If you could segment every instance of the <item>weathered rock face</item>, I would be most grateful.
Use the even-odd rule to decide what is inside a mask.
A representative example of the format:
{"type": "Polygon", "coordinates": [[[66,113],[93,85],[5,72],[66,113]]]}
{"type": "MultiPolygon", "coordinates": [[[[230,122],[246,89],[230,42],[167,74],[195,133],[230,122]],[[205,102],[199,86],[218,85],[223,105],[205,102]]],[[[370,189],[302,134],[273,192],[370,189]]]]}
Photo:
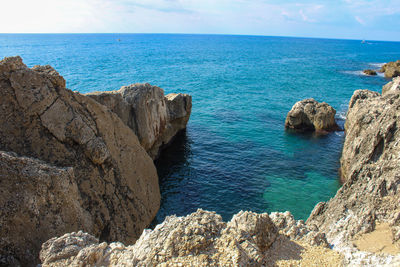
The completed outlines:
{"type": "Polygon", "coordinates": [[[185,129],[190,116],[192,104],[191,96],[186,94],[170,94],[164,97],[164,92],[161,88],[147,84],[133,84],[135,85],[125,86],[117,91],[89,93],[88,95],[100,103],[106,106],[120,117],[124,123],[130,127],[137,135],[141,144],[153,159],[157,157],[162,146],[167,145],[179,131],[185,129]]]}
{"type": "Polygon", "coordinates": [[[287,115],[285,123],[285,128],[289,129],[293,129],[297,131],[318,131],[316,132],[331,131],[340,129],[336,123],[335,118],[336,110],[326,103],[320,103],[315,100],[311,98],[312,99],[307,99],[297,102],[292,108],[287,115]]]}
{"type": "Polygon", "coordinates": [[[154,217],[159,207],[160,197],[156,170],[152,161],[140,144],[135,134],[119,117],[91,98],[73,92],[65,88],[65,80],[50,66],[27,68],[18,56],[0,61],[0,106],[1,110],[0,123],[0,150],[17,153],[0,156],[1,172],[0,217],[1,223],[1,262],[18,262],[25,266],[36,263],[39,245],[49,238],[70,231],[84,230],[104,240],[118,240],[132,244],[154,217]]]}
{"type": "Polygon", "coordinates": [[[375,70],[367,69],[368,70],[364,70],[363,73],[367,75],[373,76],[377,75],[377,72],[375,70]]]}
{"type": "Polygon", "coordinates": [[[382,89],[382,95],[384,95],[394,93],[399,93],[400,91],[400,77],[395,77],[397,78],[393,78],[393,80],[385,85],[382,89]]]}
{"type": "MultiPolygon", "coordinates": [[[[221,217],[213,212],[200,210],[185,217],[170,216],[153,230],[146,230],[134,246],[125,246],[120,243],[100,243],[92,236],[81,232],[68,234],[57,238],[53,238],[44,243],[40,255],[43,266],[275,266],[275,262],[271,262],[271,256],[289,258],[292,251],[283,251],[290,243],[285,234],[292,229],[298,230],[297,239],[318,235],[301,222],[295,221],[290,213],[274,213],[272,221],[268,214],[258,214],[251,212],[240,212],[234,216],[230,222],[226,223],[222,221],[221,217]],[[268,250],[281,244],[274,244],[285,239],[282,255],[274,255],[268,250]],[[277,232],[281,228],[281,235],[277,232]]],[[[320,235],[321,240],[313,239],[316,245],[326,244],[325,238],[320,235]]],[[[306,249],[293,242],[292,249],[297,248],[302,251],[306,249]]],[[[338,266],[334,262],[331,266],[338,266]]]]}
{"type": "Polygon", "coordinates": [[[333,199],[326,203],[319,203],[314,209],[307,222],[308,225],[316,225],[321,232],[325,232],[329,242],[335,245],[349,244],[354,236],[374,230],[376,221],[389,223],[394,230],[400,223],[400,212],[398,187],[400,183],[398,169],[400,162],[400,132],[399,128],[400,118],[400,94],[389,94],[382,96],[378,93],[365,90],[358,90],[354,94],[350,102],[345,126],[346,136],[341,159],[341,171],[344,184],[333,199]]]}
{"type": "Polygon", "coordinates": [[[380,71],[383,72],[386,78],[391,78],[395,77],[400,76],[400,60],[398,60],[394,62],[385,63],[387,64],[383,65],[380,71]]]}

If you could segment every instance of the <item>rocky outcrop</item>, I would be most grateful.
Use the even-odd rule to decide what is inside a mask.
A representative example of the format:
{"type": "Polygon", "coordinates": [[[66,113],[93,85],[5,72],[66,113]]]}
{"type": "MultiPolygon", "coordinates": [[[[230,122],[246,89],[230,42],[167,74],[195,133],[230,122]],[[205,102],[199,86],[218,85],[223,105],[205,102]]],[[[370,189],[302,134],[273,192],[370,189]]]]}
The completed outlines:
{"type": "MultiPolygon", "coordinates": [[[[199,210],[187,216],[183,217],[170,216],[153,230],[146,230],[133,246],[125,246],[120,243],[101,243],[92,236],[81,232],[68,234],[57,238],[53,238],[44,243],[40,256],[43,266],[150,266],[276,266],[271,258],[276,257],[277,246],[284,244],[287,252],[281,251],[285,258],[289,259],[292,252],[288,250],[289,246],[298,252],[306,250],[304,246],[289,240],[285,233],[296,228],[297,233],[296,238],[300,238],[313,235],[312,230],[308,229],[303,223],[296,222],[290,213],[281,214],[275,213],[269,217],[267,213],[259,214],[251,212],[240,212],[233,216],[232,220],[227,223],[223,222],[221,217],[213,212],[199,210]]],[[[326,239],[320,235],[320,240],[314,238],[315,245],[326,244],[326,239]]],[[[338,266],[334,262],[331,266],[338,266]]]]}
{"type": "Polygon", "coordinates": [[[374,76],[378,74],[377,73],[375,70],[367,69],[368,70],[364,70],[363,73],[370,76],[374,76]]]}
{"type": "Polygon", "coordinates": [[[315,100],[311,98],[297,102],[292,108],[287,115],[285,123],[285,129],[292,129],[300,132],[307,131],[314,131],[319,132],[340,130],[336,123],[335,118],[336,110],[331,107],[331,106],[324,102],[320,103],[315,100]]]}
{"type": "Polygon", "coordinates": [[[384,86],[383,85],[382,91],[382,95],[384,95],[394,93],[399,93],[400,91],[400,77],[397,77],[392,80],[392,81],[388,83],[384,86]]]}
{"type": "Polygon", "coordinates": [[[106,106],[120,117],[122,121],[132,129],[138,137],[141,144],[153,159],[157,158],[161,148],[170,142],[175,135],[181,130],[185,129],[190,116],[192,104],[191,96],[186,94],[170,94],[164,97],[164,92],[161,88],[147,84],[135,84],[123,87],[117,91],[88,93],[87,95],[106,106]]]}
{"type": "Polygon", "coordinates": [[[341,159],[341,173],[344,184],[338,191],[335,197],[326,203],[319,203],[315,208],[307,221],[307,225],[314,225],[327,236],[328,242],[337,247],[352,248],[352,241],[355,237],[374,230],[377,222],[384,222],[389,224],[393,232],[393,242],[396,242],[396,233],[400,223],[400,196],[399,192],[400,178],[398,171],[400,160],[400,132],[399,128],[400,122],[400,93],[382,95],[366,90],[356,90],[350,102],[345,126],[346,136],[341,159]]]}
{"type": "Polygon", "coordinates": [[[36,66],[31,69],[24,65],[20,57],[12,57],[0,61],[0,150],[5,151],[0,154],[1,175],[0,214],[1,228],[0,247],[0,263],[7,264],[35,265],[40,245],[51,237],[72,231],[83,230],[94,235],[102,240],[113,241],[118,240],[129,244],[134,242],[154,217],[159,207],[160,197],[157,174],[152,160],[142,147],[133,131],[115,114],[91,98],[71,91],[65,88],[65,81],[51,66],[36,66]]]}
{"type": "Polygon", "coordinates": [[[387,63],[382,66],[380,71],[383,72],[386,78],[391,78],[395,77],[400,76],[400,60],[396,60],[398,61],[392,62],[387,63]]]}

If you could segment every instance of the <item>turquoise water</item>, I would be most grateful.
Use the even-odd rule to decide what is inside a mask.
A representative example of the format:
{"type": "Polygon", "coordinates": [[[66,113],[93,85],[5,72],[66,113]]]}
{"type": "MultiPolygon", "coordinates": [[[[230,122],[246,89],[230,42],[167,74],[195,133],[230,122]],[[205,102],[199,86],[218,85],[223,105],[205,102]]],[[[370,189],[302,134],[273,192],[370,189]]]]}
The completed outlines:
{"type": "Polygon", "coordinates": [[[180,135],[157,162],[163,203],[155,221],[161,221],[168,214],[184,215],[201,208],[216,211],[227,219],[240,210],[249,210],[265,212],[290,210],[298,219],[305,219],[317,202],[327,200],[333,196],[339,187],[338,176],[339,160],[344,137],[342,131],[318,137],[309,134],[297,135],[285,132],[284,127],[285,116],[296,101],[311,97],[328,103],[338,110],[338,121],[342,126],[347,104],[354,90],[364,88],[379,91],[387,81],[382,77],[369,77],[361,75],[360,71],[367,68],[376,68],[375,64],[400,59],[400,42],[371,42],[362,45],[360,41],[274,37],[201,35],[126,35],[122,34],[52,35],[4,35],[0,36],[0,57],[16,55],[21,55],[28,66],[39,64],[51,64],[66,78],[68,88],[84,93],[92,91],[113,90],[130,83],[147,82],[164,88],[166,93],[175,92],[190,93],[193,97],[193,111],[186,133],[180,135]]]}

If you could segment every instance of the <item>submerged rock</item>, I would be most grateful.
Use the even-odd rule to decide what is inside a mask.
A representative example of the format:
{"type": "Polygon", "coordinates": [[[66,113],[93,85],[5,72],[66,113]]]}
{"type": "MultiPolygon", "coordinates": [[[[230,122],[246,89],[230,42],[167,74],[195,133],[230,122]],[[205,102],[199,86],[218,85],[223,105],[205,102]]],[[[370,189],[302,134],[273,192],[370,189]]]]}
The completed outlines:
{"type": "Polygon", "coordinates": [[[377,73],[375,70],[367,69],[368,70],[364,70],[363,73],[370,76],[374,76],[378,74],[377,73]]]}
{"type": "Polygon", "coordinates": [[[120,89],[116,91],[90,93],[86,95],[91,97],[100,103],[106,106],[120,117],[122,121],[132,129],[138,137],[141,144],[153,159],[157,158],[160,150],[164,145],[168,144],[177,133],[185,128],[190,116],[192,104],[191,96],[186,94],[170,94],[164,97],[164,92],[161,88],[147,84],[135,84],[128,86],[124,86],[120,89]]]}
{"type": "Polygon", "coordinates": [[[83,230],[92,234],[103,240],[133,243],[153,218],[158,211],[160,200],[157,172],[152,160],[142,147],[133,131],[115,114],[91,98],[71,91],[65,88],[65,80],[50,66],[36,66],[30,70],[19,56],[0,60],[0,150],[5,151],[0,154],[1,175],[0,214],[0,264],[9,264],[34,265],[38,260],[37,256],[42,243],[52,237],[72,231],[83,230]]]}
{"type": "Polygon", "coordinates": [[[297,102],[292,108],[287,115],[285,123],[285,129],[293,129],[300,132],[305,131],[314,131],[318,132],[329,131],[334,131],[339,129],[339,127],[336,123],[335,118],[336,110],[331,107],[331,106],[324,102],[320,103],[312,98],[297,102]]]}
{"type": "Polygon", "coordinates": [[[380,71],[383,72],[386,78],[391,78],[395,77],[400,76],[400,60],[396,60],[398,61],[392,62],[387,63],[382,66],[380,71]]]}

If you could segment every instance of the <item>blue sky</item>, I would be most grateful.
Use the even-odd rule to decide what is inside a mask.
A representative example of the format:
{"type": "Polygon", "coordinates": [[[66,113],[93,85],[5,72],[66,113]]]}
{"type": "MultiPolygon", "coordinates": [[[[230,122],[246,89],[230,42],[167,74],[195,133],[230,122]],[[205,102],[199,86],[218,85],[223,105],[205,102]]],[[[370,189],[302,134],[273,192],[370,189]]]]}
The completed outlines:
{"type": "Polygon", "coordinates": [[[5,33],[104,33],[112,32],[129,33],[199,33],[289,36],[382,40],[395,40],[400,41],[400,0],[327,0],[323,1],[309,0],[289,0],[283,1],[271,0],[120,0],[14,0],[1,2],[2,12],[0,19],[0,32],[5,33]]]}

